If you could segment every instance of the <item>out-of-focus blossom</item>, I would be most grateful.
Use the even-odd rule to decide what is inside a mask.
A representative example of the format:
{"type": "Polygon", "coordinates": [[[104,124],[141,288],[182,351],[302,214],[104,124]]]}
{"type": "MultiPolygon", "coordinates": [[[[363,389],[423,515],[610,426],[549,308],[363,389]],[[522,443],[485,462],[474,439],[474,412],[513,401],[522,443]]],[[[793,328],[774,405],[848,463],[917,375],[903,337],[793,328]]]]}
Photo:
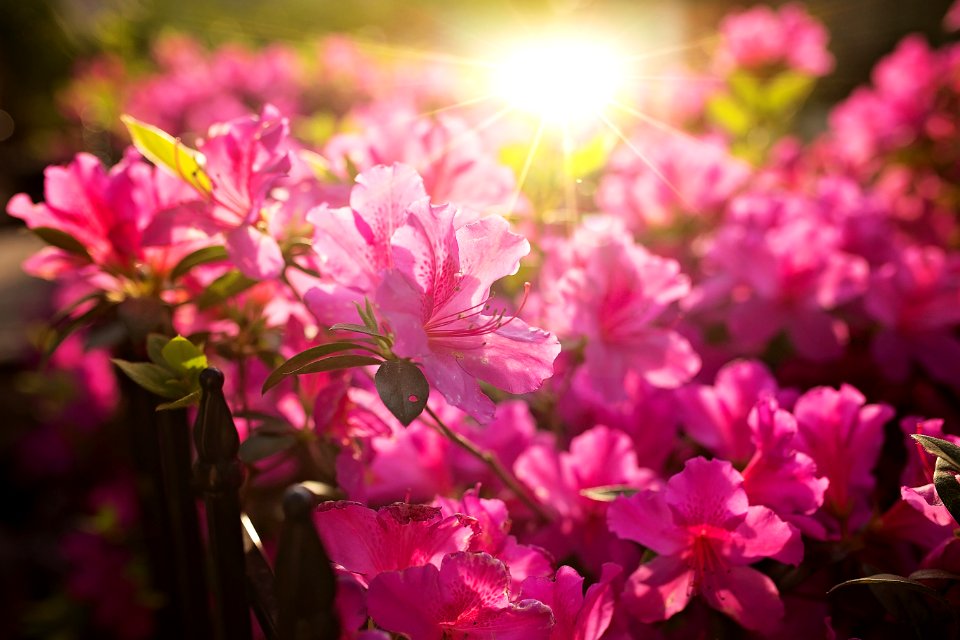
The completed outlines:
{"type": "Polygon", "coordinates": [[[616,603],[615,580],[622,572],[621,567],[609,562],[603,568],[600,580],[583,592],[583,578],[571,567],[563,566],[558,569],[553,580],[543,577],[530,577],[524,583],[520,599],[534,599],[550,607],[556,621],[549,640],[599,640],[610,625],[616,603]]]}
{"type": "Polygon", "coordinates": [[[825,28],[808,14],[802,5],[792,3],[782,6],[777,10],[765,5],[758,5],[745,11],[728,15],[720,24],[721,42],[715,58],[718,69],[723,72],[739,69],[757,71],[781,66],[816,76],[821,76],[830,72],[834,65],[833,57],[827,49],[828,34],[825,28]]]}

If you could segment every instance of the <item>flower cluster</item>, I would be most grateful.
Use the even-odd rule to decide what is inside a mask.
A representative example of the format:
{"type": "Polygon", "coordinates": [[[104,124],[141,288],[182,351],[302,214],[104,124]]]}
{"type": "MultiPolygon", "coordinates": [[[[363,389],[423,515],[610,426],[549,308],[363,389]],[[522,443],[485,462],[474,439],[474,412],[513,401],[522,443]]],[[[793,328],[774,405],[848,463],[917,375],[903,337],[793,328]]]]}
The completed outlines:
{"type": "MultiPolygon", "coordinates": [[[[960,258],[956,219],[960,202],[960,44],[937,49],[910,36],[876,66],[872,82],[832,109],[828,131],[804,144],[783,129],[818,78],[833,69],[825,29],[797,4],[758,8],[726,17],[711,68],[721,82],[646,98],[681,117],[651,129],[648,115],[614,128],[624,142],[608,153],[600,132],[593,161],[559,198],[556,167],[511,160],[511,146],[527,124],[469,109],[431,110],[438,100],[469,104],[459,85],[434,75],[430,88],[407,92],[398,77],[423,71],[383,66],[340,37],[321,47],[325,85],[306,95],[304,62],[279,48],[257,54],[230,48],[209,55],[188,42],[168,40],[159,48],[160,72],[126,85],[125,122],[134,144],[112,168],[87,153],[47,172],[42,202],[17,194],[6,209],[50,244],[26,263],[28,272],[55,282],[61,313],[43,346],[77,351],[79,329],[90,347],[83,366],[104,368],[108,352],[125,374],[176,409],[196,402],[198,372],[211,363],[226,372],[228,401],[237,418],[253,490],[313,479],[335,485],[343,499],[322,504],[313,519],[338,576],[337,604],[345,638],[683,638],[722,628],[763,637],[861,637],[876,631],[878,617],[853,614],[834,585],[878,573],[917,575],[899,580],[933,597],[954,572],[953,507],[937,498],[944,465],[913,445],[912,434],[950,444],[960,426],[960,258]],[[333,123],[325,136],[302,135],[321,115],[333,123]]],[[[68,563],[101,552],[76,535],[63,544],[68,563]]],[[[106,578],[78,573],[71,588],[87,600],[106,578]]],[[[22,449],[43,451],[49,465],[65,464],[44,443],[45,426],[22,449]]],[[[272,491],[253,491],[248,500],[269,500],[272,491]]]]}

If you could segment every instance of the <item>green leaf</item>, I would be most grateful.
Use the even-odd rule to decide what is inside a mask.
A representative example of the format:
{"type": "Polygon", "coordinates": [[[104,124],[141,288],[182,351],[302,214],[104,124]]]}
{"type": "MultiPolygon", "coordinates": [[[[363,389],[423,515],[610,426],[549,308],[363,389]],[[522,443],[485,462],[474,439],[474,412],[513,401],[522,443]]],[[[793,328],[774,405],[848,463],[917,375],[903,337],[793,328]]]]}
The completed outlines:
{"type": "Polygon", "coordinates": [[[948,580],[955,581],[960,580],[960,575],[940,569],[920,569],[910,574],[909,578],[912,580],[948,580]]]}
{"type": "Polygon", "coordinates": [[[360,333],[376,337],[384,337],[375,329],[371,329],[369,326],[351,323],[338,323],[328,328],[332,331],[348,331],[360,333]]]}
{"type": "Polygon", "coordinates": [[[921,434],[911,434],[914,440],[918,442],[927,452],[946,460],[960,472],[960,446],[945,440],[921,434]]]}
{"type": "MultiPolygon", "coordinates": [[[[832,588],[827,594],[834,594],[840,590],[855,586],[867,586],[873,595],[896,620],[909,623],[917,633],[917,637],[934,637],[931,632],[955,625],[950,604],[935,590],[915,580],[891,574],[878,574],[868,577],[846,581],[832,588]]],[[[953,637],[950,633],[941,637],[953,637]]]]}
{"type": "Polygon", "coordinates": [[[170,280],[175,281],[190,271],[190,270],[199,265],[222,261],[228,259],[227,250],[222,246],[211,246],[200,249],[189,254],[179,261],[170,273],[170,280]]]}
{"type": "Polygon", "coordinates": [[[762,81],[753,73],[742,70],[737,70],[726,79],[732,94],[739,103],[756,109],[761,104],[762,88],[762,81]]]}
{"type": "Polygon", "coordinates": [[[378,393],[383,403],[398,420],[405,426],[409,425],[425,408],[430,392],[429,384],[420,368],[408,360],[391,360],[385,362],[379,367],[375,376],[375,385],[378,393]]]}
{"type": "Polygon", "coordinates": [[[956,479],[960,470],[944,458],[938,456],[933,477],[935,488],[939,497],[956,522],[960,525],[960,482],[956,479]]]}
{"type": "Polygon", "coordinates": [[[585,144],[577,147],[570,154],[567,168],[567,172],[570,177],[580,177],[590,175],[598,171],[604,167],[613,145],[611,137],[604,131],[594,137],[585,144]]]}
{"type": "Polygon", "coordinates": [[[247,277],[237,270],[232,270],[212,282],[200,295],[197,299],[197,305],[201,310],[205,310],[220,303],[233,296],[255,285],[257,281],[247,277]]]}
{"type": "Polygon", "coordinates": [[[808,96],[814,85],[814,78],[806,74],[791,70],[780,73],[767,83],[763,98],[763,106],[768,113],[776,115],[792,111],[808,96]]]}
{"type": "Polygon", "coordinates": [[[637,493],[639,489],[625,485],[609,485],[587,488],[580,490],[580,495],[589,499],[601,502],[611,502],[620,496],[624,496],[628,497],[637,493]]]}
{"type": "Polygon", "coordinates": [[[92,260],[86,248],[81,242],[71,235],[61,230],[49,227],[38,227],[30,230],[36,235],[45,242],[50,245],[68,252],[82,257],[88,260],[92,260]]]}
{"type": "Polygon", "coordinates": [[[372,365],[381,363],[383,360],[377,357],[358,355],[341,355],[320,360],[299,369],[294,373],[297,375],[314,373],[331,371],[341,369],[372,365]]]}
{"type": "Polygon", "coordinates": [[[136,363],[118,359],[112,359],[113,363],[117,365],[127,376],[137,384],[148,391],[162,397],[175,399],[180,397],[182,391],[178,391],[174,386],[177,381],[166,368],[150,363],[136,363]]]}
{"type": "Polygon", "coordinates": [[[161,352],[164,360],[174,371],[186,375],[204,370],[208,365],[207,359],[203,351],[185,338],[179,335],[172,339],[163,347],[161,352]]]}
{"type": "Polygon", "coordinates": [[[726,95],[719,95],[712,98],[707,105],[707,111],[709,118],[734,135],[741,136],[745,135],[753,125],[753,118],[743,107],[730,96],[726,95]]]}
{"type": "Polygon", "coordinates": [[[296,435],[290,434],[279,435],[259,432],[255,432],[241,443],[238,454],[239,459],[245,463],[250,464],[284,451],[296,444],[297,440],[296,435]]]}
{"type": "Polygon", "coordinates": [[[78,316],[69,320],[61,326],[52,327],[43,333],[40,346],[45,358],[49,357],[63,341],[78,330],[85,327],[118,305],[102,298],[97,304],[78,316]]]}
{"type": "Polygon", "coordinates": [[[163,356],[162,350],[170,340],[170,337],[157,333],[151,333],[147,335],[146,346],[148,358],[155,364],[165,366],[166,362],[163,356]]]}
{"type": "Polygon", "coordinates": [[[159,404],[156,408],[157,411],[179,409],[199,404],[201,396],[201,392],[199,389],[172,402],[164,403],[159,404]]]}
{"type": "Polygon", "coordinates": [[[186,147],[167,133],[158,128],[139,121],[128,115],[124,115],[120,118],[129,131],[134,145],[140,153],[154,164],[166,169],[182,179],[203,195],[209,195],[212,190],[212,182],[202,167],[203,157],[199,152],[186,147]]]}
{"type": "Polygon", "coordinates": [[[363,346],[349,342],[335,342],[310,348],[290,358],[271,373],[263,384],[262,393],[264,393],[281,382],[285,376],[297,373],[300,369],[321,358],[336,352],[361,348],[363,346]]]}
{"type": "Polygon", "coordinates": [[[828,595],[833,593],[840,589],[854,585],[895,585],[917,591],[927,592],[932,590],[928,587],[912,579],[897,575],[881,573],[866,577],[846,581],[835,586],[828,591],[828,595]]]}

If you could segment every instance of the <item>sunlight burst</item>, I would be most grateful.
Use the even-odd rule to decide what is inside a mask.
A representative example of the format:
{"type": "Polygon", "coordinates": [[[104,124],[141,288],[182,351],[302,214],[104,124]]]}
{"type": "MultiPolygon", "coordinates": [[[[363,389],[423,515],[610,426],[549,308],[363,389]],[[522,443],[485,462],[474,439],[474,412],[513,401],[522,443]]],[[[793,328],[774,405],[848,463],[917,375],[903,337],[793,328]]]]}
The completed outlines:
{"type": "Polygon", "coordinates": [[[600,42],[560,38],[529,42],[511,49],[496,63],[492,78],[495,94],[519,109],[530,112],[551,123],[572,123],[594,117],[615,98],[623,83],[624,69],[623,60],[612,48],[600,42]]]}

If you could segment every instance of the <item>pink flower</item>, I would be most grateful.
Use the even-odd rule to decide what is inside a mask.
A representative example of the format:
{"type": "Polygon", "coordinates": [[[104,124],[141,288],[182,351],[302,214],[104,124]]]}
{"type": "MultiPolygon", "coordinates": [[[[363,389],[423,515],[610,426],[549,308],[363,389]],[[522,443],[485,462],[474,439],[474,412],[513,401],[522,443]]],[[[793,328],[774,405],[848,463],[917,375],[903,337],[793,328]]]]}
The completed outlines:
{"type": "Polygon", "coordinates": [[[535,600],[523,600],[513,604],[509,599],[510,578],[506,566],[486,553],[454,553],[444,557],[439,569],[431,565],[380,574],[369,586],[368,606],[371,617],[380,626],[390,631],[404,634],[412,640],[440,640],[444,638],[515,640],[548,640],[554,619],[549,607],[535,600]]]}
{"type": "Polygon", "coordinates": [[[266,106],[259,117],[247,117],[212,126],[207,137],[198,146],[205,159],[204,168],[212,184],[210,219],[213,225],[225,232],[227,250],[235,265],[247,276],[256,279],[273,279],[282,272],[284,261],[279,245],[273,237],[260,230],[258,226],[263,220],[263,208],[270,191],[277,182],[290,171],[291,163],[285,147],[289,124],[273,106],[266,106]]]}
{"type": "Polygon", "coordinates": [[[796,420],[792,414],[780,408],[772,397],[766,395],[758,401],[747,418],[756,451],[742,472],[743,485],[751,504],[767,506],[783,519],[795,525],[805,534],[818,539],[823,539],[826,533],[822,526],[811,516],[822,506],[829,481],[818,473],[816,465],[810,456],[796,450],[797,430],[796,420]]]}
{"type": "Polygon", "coordinates": [[[621,147],[612,156],[598,188],[597,203],[600,209],[622,217],[632,231],[637,232],[650,228],[669,227],[682,218],[693,217],[705,223],[712,214],[716,215],[725,203],[747,180],[751,171],[746,163],[732,157],[721,142],[656,132],[635,141],[635,146],[644,151],[646,158],[642,159],[629,147],[621,147]]]}
{"type": "Polygon", "coordinates": [[[410,104],[388,101],[367,107],[357,115],[363,126],[361,134],[342,134],[333,138],[325,148],[325,156],[330,158],[336,170],[343,173],[346,157],[363,171],[380,164],[404,163],[413,167],[422,176],[426,191],[435,203],[453,202],[460,206],[482,212],[507,213],[516,186],[512,170],[497,161],[496,154],[470,125],[458,117],[446,113],[433,117],[420,115],[410,104]]]}
{"type": "Polygon", "coordinates": [[[462,514],[476,519],[478,523],[478,530],[471,540],[469,551],[488,553],[503,562],[508,569],[511,577],[511,593],[519,593],[520,585],[526,578],[534,576],[544,577],[552,574],[552,560],[544,550],[534,546],[519,544],[515,536],[509,534],[511,524],[506,506],[502,500],[479,498],[477,488],[466,491],[460,500],[438,498],[435,503],[447,514],[462,514]]]}
{"type": "Polygon", "coordinates": [[[944,29],[950,31],[960,31],[960,0],[956,0],[944,18],[944,29]]]}
{"type": "Polygon", "coordinates": [[[609,512],[609,524],[612,531],[622,538],[636,541],[657,553],[657,557],[639,567],[629,578],[620,604],[644,623],[665,620],[684,609],[694,593],[703,596],[710,606],[727,614],[747,629],[772,632],[783,616],[784,608],[775,585],[770,578],[748,565],[766,558],[794,564],[800,562],[802,546],[795,543],[800,534],[766,507],[749,505],[742,478],[729,462],[696,458],[687,461],[683,470],[668,481],[664,490],[642,492],[628,498],[617,498],[609,512]]]}
{"type": "Polygon", "coordinates": [[[514,315],[490,309],[490,287],[497,279],[517,272],[520,258],[530,252],[527,240],[509,231],[508,223],[498,216],[490,216],[459,227],[455,223],[456,209],[449,205],[435,206],[423,199],[411,205],[408,222],[393,234],[394,268],[386,272],[374,298],[382,319],[394,337],[393,353],[420,363],[429,382],[452,404],[461,408],[483,423],[494,416],[494,403],[479,390],[478,379],[514,394],[537,390],[553,372],[553,362],[560,350],[559,340],[550,333],[531,327],[514,315]]]}
{"type": "Polygon", "coordinates": [[[600,425],[589,430],[571,440],[569,452],[558,452],[554,447],[543,444],[534,444],[515,461],[513,469],[518,479],[529,487],[538,501],[556,514],[556,519],[531,536],[530,541],[544,547],[556,557],[562,559],[572,555],[578,556],[589,570],[598,571],[604,562],[612,560],[624,566],[636,561],[633,549],[610,535],[605,523],[608,504],[582,495],[584,489],[620,485],[641,489],[647,489],[655,479],[652,472],[637,465],[637,457],[630,439],[625,433],[600,425]]]}
{"type": "Polygon", "coordinates": [[[402,503],[396,503],[375,511],[357,503],[336,501],[323,503],[314,514],[314,521],[330,560],[354,575],[362,585],[366,586],[380,573],[431,564],[439,566],[442,558],[449,553],[466,550],[477,529],[477,520],[459,514],[443,518],[439,508],[402,503]]]}
{"type": "Polygon", "coordinates": [[[699,443],[709,449],[717,456],[736,461],[746,461],[754,450],[747,418],[759,399],[765,395],[777,394],[778,386],[770,371],[760,362],[752,360],[735,360],[723,366],[717,374],[714,386],[692,384],[677,390],[679,410],[688,434],[699,443]]]}
{"type": "Polygon", "coordinates": [[[816,464],[817,473],[830,480],[825,493],[824,508],[817,517],[832,536],[846,536],[865,524],[871,515],[870,498],[875,482],[872,472],[883,442],[883,426],[893,415],[893,410],[885,405],[876,404],[866,405],[864,396],[852,386],[844,385],[838,390],[826,387],[817,387],[805,393],[797,400],[793,412],[797,422],[796,448],[810,456],[816,464]]]}
{"type": "Polygon", "coordinates": [[[828,34],[823,25],[811,18],[801,5],[792,3],[783,6],[777,11],[767,6],[759,5],[743,12],[728,15],[720,25],[722,44],[717,54],[717,63],[721,70],[726,72],[738,68],[754,70],[780,65],[816,76],[823,76],[832,70],[835,61],[827,49],[828,34]]]}
{"type": "Polygon", "coordinates": [[[569,257],[560,252],[560,262],[569,264],[565,271],[552,267],[545,268],[545,278],[557,273],[557,281],[544,284],[543,288],[553,288],[553,295],[544,301],[544,313],[548,324],[564,337],[585,339],[584,364],[592,386],[608,401],[617,401],[625,397],[623,381],[628,371],[634,371],[654,387],[675,388],[688,380],[699,370],[700,360],[686,339],[674,330],[656,325],[671,304],[688,293],[690,285],[676,261],[653,255],[629,240],[615,239],[612,234],[586,229],[573,235],[569,257]]]}
{"type": "Polygon", "coordinates": [[[871,285],[865,297],[865,309],[882,327],[872,343],[872,352],[886,374],[894,380],[903,381],[908,377],[912,361],[919,363],[933,378],[960,388],[960,341],[954,335],[954,328],[960,320],[960,255],[945,252],[937,247],[908,246],[902,250],[895,262],[885,264],[872,275],[871,285]]]}
{"type": "Polygon", "coordinates": [[[615,581],[623,571],[617,564],[609,563],[604,565],[600,581],[590,586],[584,595],[583,588],[584,579],[571,567],[563,566],[558,569],[554,581],[544,577],[531,577],[524,582],[521,594],[522,599],[535,599],[550,607],[556,621],[549,640],[599,640],[610,625],[616,604],[615,581]]]}

